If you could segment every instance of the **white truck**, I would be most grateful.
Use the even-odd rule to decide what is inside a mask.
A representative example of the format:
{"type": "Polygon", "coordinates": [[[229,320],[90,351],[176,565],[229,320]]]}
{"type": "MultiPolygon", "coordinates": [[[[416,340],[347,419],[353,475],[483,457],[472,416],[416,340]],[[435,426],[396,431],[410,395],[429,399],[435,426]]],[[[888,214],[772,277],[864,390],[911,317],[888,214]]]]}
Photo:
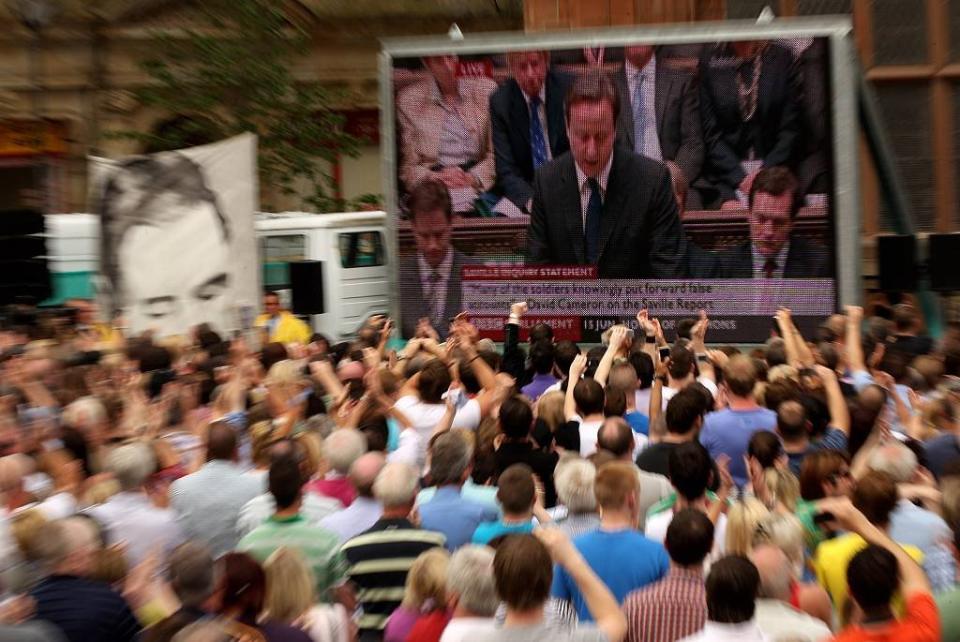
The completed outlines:
{"type": "MultiPolygon", "coordinates": [[[[390,311],[390,270],[395,269],[395,260],[387,240],[386,215],[383,211],[324,214],[293,212],[257,215],[255,224],[262,289],[277,291],[288,306],[290,301],[290,263],[301,261],[323,261],[323,283],[324,313],[310,315],[311,328],[335,341],[353,335],[363,320],[373,314],[384,314],[390,311]]],[[[92,214],[53,214],[46,217],[48,259],[53,283],[53,297],[47,303],[58,304],[69,298],[95,298],[94,278],[99,270],[100,230],[99,216],[92,214]]]]}

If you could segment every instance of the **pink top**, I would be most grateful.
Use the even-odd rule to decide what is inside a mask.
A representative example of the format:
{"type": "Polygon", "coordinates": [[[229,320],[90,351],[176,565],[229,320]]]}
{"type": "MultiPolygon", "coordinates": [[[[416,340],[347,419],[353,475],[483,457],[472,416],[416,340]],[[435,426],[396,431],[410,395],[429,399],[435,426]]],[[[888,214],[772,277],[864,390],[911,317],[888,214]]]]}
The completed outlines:
{"type": "Polygon", "coordinates": [[[312,492],[324,496],[339,500],[344,507],[349,507],[356,497],[356,491],[348,479],[344,477],[332,473],[323,479],[319,479],[308,482],[306,486],[307,492],[312,492]]]}

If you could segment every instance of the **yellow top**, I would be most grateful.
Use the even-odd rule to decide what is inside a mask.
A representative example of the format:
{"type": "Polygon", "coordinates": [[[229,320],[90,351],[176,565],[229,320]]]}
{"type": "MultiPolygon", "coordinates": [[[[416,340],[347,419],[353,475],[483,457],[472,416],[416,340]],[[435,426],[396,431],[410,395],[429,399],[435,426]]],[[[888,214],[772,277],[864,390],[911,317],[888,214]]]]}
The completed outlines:
{"type": "MultiPolygon", "coordinates": [[[[277,322],[269,336],[269,342],[308,344],[312,335],[312,330],[307,324],[297,318],[291,313],[287,311],[281,311],[277,322]]],[[[261,328],[268,328],[270,317],[266,314],[262,314],[257,317],[254,326],[261,328]]]]}
{"type": "MultiPolygon", "coordinates": [[[[867,547],[867,542],[859,535],[850,533],[833,539],[824,541],[817,547],[813,561],[813,567],[819,583],[830,594],[835,610],[843,624],[847,623],[851,604],[848,605],[848,587],[846,575],[848,564],[857,553],[867,547]]],[[[916,546],[900,545],[918,564],[922,564],[924,555],[916,546]]],[[[898,617],[904,613],[904,604],[901,596],[897,595],[893,602],[893,608],[898,617]]]]}

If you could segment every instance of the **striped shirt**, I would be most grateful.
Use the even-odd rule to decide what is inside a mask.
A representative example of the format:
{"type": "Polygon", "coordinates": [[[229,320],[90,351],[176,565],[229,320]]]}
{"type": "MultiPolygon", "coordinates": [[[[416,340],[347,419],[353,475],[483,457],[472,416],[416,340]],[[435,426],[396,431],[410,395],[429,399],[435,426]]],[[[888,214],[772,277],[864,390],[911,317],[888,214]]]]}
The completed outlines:
{"type": "Polygon", "coordinates": [[[703,628],[707,618],[706,593],[702,569],[692,570],[672,566],[665,579],[629,594],[623,606],[628,626],[626,642],[672,642],[695,633],[703,628]]]}
{"type": "Polygon", "coordinates": [[[314,573],[318,598],[328,602],[327,590],[343,583],[346,576],[346,563],[339,549],[340,541],[334,533],[310,524],[300,515],[289,517],[278,517],[274,515],[239,541],[237,549],[248,553],[262,563],[275,551],[282,546],[298,550],[314,573]]]}
{"type": "Polygon", "coordinates": [[[69,642],[133,642],[141,631],[140,626],[123,597],[114,591],[106,584],[76,577],[55,575],[47,578],[35,587],[30,594],[36,605],[35,619],[49,622],[61,630],[69,642]]]}
{"type": "Polygon", "coordinates": [[[348,563],[347,575],[357,588],[356,596],[363,611],[358,623],[361,632],[382,631],[389,616],[400,604],[403,598],[407,573],[415,560],[421,553],[432,548],[445,546],[445,537],[439,533],[417,529],[407,519],[380,519],[372,528],[346,542],[340,550],[348,563]]]}

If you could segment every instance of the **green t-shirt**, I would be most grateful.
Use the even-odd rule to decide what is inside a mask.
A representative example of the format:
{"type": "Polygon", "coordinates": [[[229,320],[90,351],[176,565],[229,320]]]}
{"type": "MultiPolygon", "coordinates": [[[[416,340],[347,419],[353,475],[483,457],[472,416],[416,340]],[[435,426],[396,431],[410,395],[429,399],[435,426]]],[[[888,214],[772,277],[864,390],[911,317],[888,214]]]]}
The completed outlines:
{"type": "Polygon", "coordinates": [[[329,603],[328,590],[345,582],[347,562],[340,552],[340,540],[334,533],[310,524],[300,515],[291,517],[280,518],[273,516],[239,541],[237,550],[248,553],[262,563],[275,551],[282,546],[298,550],[312,570],[316,580],[317,599],[329,603]]]}
{"type": "Polygon", "coordinates": [[[936,595],[935,598],[940,615],[941,623],[941,639],[945,641],[951,641],[960,640],[960,585],[948,591],[936,595]]]}

